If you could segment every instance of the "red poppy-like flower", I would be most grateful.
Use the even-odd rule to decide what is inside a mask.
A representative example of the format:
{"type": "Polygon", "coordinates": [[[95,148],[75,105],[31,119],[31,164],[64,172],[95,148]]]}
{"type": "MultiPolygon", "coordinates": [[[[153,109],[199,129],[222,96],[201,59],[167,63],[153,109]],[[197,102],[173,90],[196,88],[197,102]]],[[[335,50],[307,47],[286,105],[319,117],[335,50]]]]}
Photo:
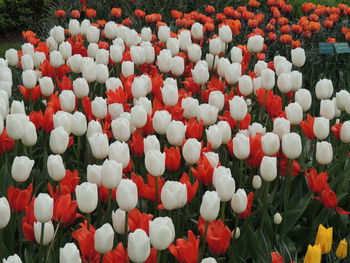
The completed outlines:
{"type": "Polygon", "coordinates": [[[200,240],[194,235],[192,231],[188,231],[188,240],[187,240],[180,238],[176,239],[176,244],[170,244],[169,249],[169,250],[180,263],[197,263],[198,261],[199,246],[200,240]]]}
{"type": "Polygon", "coordinates": [[[117,18],[121,17],[122,15],[122,9],[120,8],[112,8],[111,11],[111,13],[110,13],[112,17],[117,18]]]}
{"type": "Polygon", "coordinates": [[[190,203],[191,201],[194,197],[197,191],[198,187],[199,184],[197,180],[192,184],[191,183],[190,179],[187,173],[183,173],[179,181],[181,183],[186,185],[187,191],[187,203],[190,203]]]}
{"type": "Polygon", "coordinates": [[[201,140],[203,132],[204,122],[205,121],[201,120],[198,122],[195,117],[193,117],[187,122],[186,137],[189,138],[194,138],[198,140],[201,140]]]}
{"type": "Polygon", "coordinates": [[[272,259],[271,263],[284,263],[284,257],[280,255],[277,251],[273,252],[271,254],[271,259],[272,259]]]}
{"type": "MultiPolygon", "coordinates": [[[[229,228],[220,220],[214,220],[209,223],[206,237],[206,241],[211,252],[215,254],[222,254],[226,252],[230,243],[231,237],[231,232],[229,228]]],[[[201,235],[203,236],[206,222],[205,221],[202,217],[199,217],[198,224],[198,228],[201,235]]]]}
{"type": "Polygon", "coordinates": [[[306,137],[310,139],[314,139],[316,138],[314,133],[313,128],[315,118],[313,117],[309,114],[307,114],[307,119],[302,121],[301,120],[300,126],[304,133],[306,137]]]}
{"type": "Polygon", "coordinates": [[[329,188],[328,181],[328,174],[327,172],[317,173],[317,171],[313,166],[310,170],[310,171],[305,170],[305,174],[310,190],[315,193],[319,194],[324,190],[328,188],[329,188]]]}
{"type": "Polygon", "coordinates": [[[202,183],[206,185],[211,184],[212,182],[212,180],[214,169],[208,159],[203,155],[199,160],[197,164],[197,170],[196,170],[193,168],[191,168],[191,171],[196,178],[202,183]]]}
{"type": "Polygon", "coordinates": [[[56,16],[54,17],[60,18],[64,18],[66,14],[64,10],[57,10],[54,15],[56,16]]]}
{"type": "Polygon", "coordinates": [[[137,155],[143,155],[144,153],[144,140],[143,136],[141,132],[141,130],[137,129],[133,134],[131,139],[129,143],[130,149],[132,154],[137,155]]]}
{"type": "Polygon", "coordinates": [[[29,242],[33,242],[35,241],[34,228],[33,224],[37,221],[34,214],[34,204],[35,198],[33,198],[29,205],[25,208],[25,215],[22,219],[22,231],[24,236],[29,242]]]}
{"type": "Polygon", "coordinates": [[[250,192],[247,197],[247,205],[246,210],[242,213],[239,214],[239,217],[243,219],[244,219],[250,216],[253,202],[254,197],[254,193],[252,192],[250,192]]]}
{"type": "Polygon", "coordinates": [[[95,231],[94,227],[90,224],[90,230],[87,229],[87,225],[86,220],[83,224],[78,224],[82,227],[76,230],[71,233],[72,237],[78,242],[81,255],[84,261],[88,262],[92,260],[98,260],[100,256],[96,251],[94,248],[94,237],[95,231]]]}
{"type": "Polygon", "coordinates": [[[27,188],[27,189],[22,190],[11,185],[8,189],[7,198],[9,202],[10,206],[12,210],[18,213],[24,212],[24,211],[26,207],[30,202],[32,198],[33,185],[31,183],[27,188]]]}
{"type": "Polygon", "coordinates": [[[77,212],[77,201],[71,199],[71,195],[69,194],[65,194],[67,195],[62,195],[57,198],[54,203],[54,207],[53,220],[60,222],[63,226],[69,226],[80,216],[77,212]]]}
{"type": "Polygon", "coordinates": [[[147,236],[149,233],[149,222],[153,219],[153,215],[152,214],[148,214],[142,213],[136,208],[129,212],[128,220],[128,224],[131,232],[132,232],[139,228],[143,230],[147,233],[147,236]]]}
{"type": "Polygon", "coordinates": [[[124,245],[120,242],[115,249],[111,251],[104,255],[103,259],[103,263],[113,263],[117,262],[124,263],[130,262],[128,261],[128,257],[127,250],[122,246],[124,245]]]}
{"type": "Polygon", "coordinates": [[[166,148],[165,146],[164,150],[165,154],[165,164],[166,168],[170,171],[177,171],[179,168],[181,164],[181,155],[179,147],[174,147],[166,148]]]}
{"type": "Polygon", "coordinates": [[[2,134],[0,136],[0,155],[1,155],[13,149],[15,145],[16,142],[8,136],[6,129],[7,128],[4,128],[2,134]]]}

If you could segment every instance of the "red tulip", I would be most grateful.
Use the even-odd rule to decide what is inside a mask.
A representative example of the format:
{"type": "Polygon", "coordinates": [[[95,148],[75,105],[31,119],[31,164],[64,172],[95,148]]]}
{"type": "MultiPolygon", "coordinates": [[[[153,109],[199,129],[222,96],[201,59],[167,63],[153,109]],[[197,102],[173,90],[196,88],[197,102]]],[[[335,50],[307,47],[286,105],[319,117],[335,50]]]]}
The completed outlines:
{"type": "Polygon", "coordinates": [[[169,250],[180,263],[197,263],[198,261],[198,255],[199,249],[198,249],[200,241],[199,238],[196,238],[192,231],[188,231],[188,240],[183,239],[179,237],[176,241],[176,245],[170,243],[169,250]]]}
{"type": "Polygon", "coordinates": [[[168,148],[164,148],[165,156],[165,164],[166,168],[170,171],[177,171],[179,168],[181,164],[181,156],[180,149],[177,147],[172,147],[168,148]]]}
{"type": "Polygon", "coordinates": [[[207,185],[212,183],[212,179],[214,170],[214,167],[212,167],[208,159],[203,155],[199,160],[197,164],[197,170],[196,170],[193,168],[191,168],[191,171],[196,178],[203,184],[207,185]]]}
{"type": "Polygon", "coordinates": [[[328,180],[328,174],[327,172],[323,172],[318,174],[315,168],[312,167],[309,172],[306,169],[305,172],[305,176],[306,176],[309,187],[312,192],[319,194],[324,190],[328,188],[329,188],[329,186],[327,182],[328,180]]]}
{"type": "Polygon", "coordinates": [[[118,243],[117,247],[113,250],[104,255],[103,259],[103,263],[115,263],[113,262],[127,263],[128,261],[128,257],[126,249],[124,248],[122,243],[118,243]]]}
{"type": "Polygon", "coordinates": [[[129,212],[128,223],[131,232],[132,232],[139,228],[140,228],[146,232],[148,236],[149,232],[149,222],[153,219],[153,215],[149,214],[142,213],[136,208],[129,212]]]}
{"type": "Polygon", "coordinates": [[[284,257],[279,254],[279,253],[275,251],[276,252],[272,252],[271,255],[271,259],[272,259],[271,263],[284,263],[284,257]]]}
{"type": "Polygon", "coordinates": [[[58,197],[55,201],[54,205],[54,209],[53,220],[60,222],[63,226],[69,226],[80,216],[77,212],[77,201],[72,201],[70,194],[65,194],[67,195],[62,195],[58,197]]]}
{"type": "Polygon", "coordinates": [[[129,141],[130,149],[131,153],[135,155],[143,155],[144,153],[144,148],[143,137],[141,132],[138,128],[133,134],[130,143],[129,141]]]}
{"type": "Polygon", "coordinates": [[[32,198],[33,185],[31,184],[30,184],[27,189],[21,190],[18,188],[13,187],[15,186],[10,186],[8,189],[7,199],[8,199],[10,206],[12,210],[18,213],[22,213],[30,202],[32,198]]]}
{"type": "Polygon", "coordinates": [[[188,138],[194,138],[198,140],[201,140],[203,132],[204,123],[201,119],[198,123],[196,119],[197,118],[192,117],[187,123],[186,136],[188,138]]]}
{"type": "Polygon", "coordinates": [[[307,119],[302,121],[301,120],[300,126],[304,133],[306,137],[310,139],[314,139],[316,138],[314,133],[313,128],[315,118],[313,117],[309,114],[307,114],[307,119]]]}
{"type": "Polygon", "coordinates": [[[187,203],[190,203],[191,201],[194,197],[197,192],[199,183],[198,183],[197,179],[192,185],[190,179],[187,173],[183,173],[179,181],[181,183],[186,185],[187,191],[187,203]]]}
{"type": "Polygon", "coordinates": [[[37,221],[34,214],[34,204],[35,198],[33,198],[29,205],[25,208],[25,215],[22,219],[22,231],[25,238],[30,242],[34,242],[35,240],[33,224],[37,221]]]}
{"type": "Polygon", "coordinates": [[[8,136],[6,130],[6,128],[4,128],[2,134],[0,136],[0,155],[1,155],[13,149],[15,145],[15,141],[8,136]]]}
{"type": "Polygon", "coordinates": [[[76,230],[71,233],[72,237],[78,242],[80,251],[82,257],[84,261],[98,260],[100,256],[99,255],[95,250],[94,247],[94,238],[95,230],[93,226],[91,224],[90,229],[89,231],[87,228],[87,224],[85,220],[85,223],[80,224],[81,228],[80,228],[76,230]]]}

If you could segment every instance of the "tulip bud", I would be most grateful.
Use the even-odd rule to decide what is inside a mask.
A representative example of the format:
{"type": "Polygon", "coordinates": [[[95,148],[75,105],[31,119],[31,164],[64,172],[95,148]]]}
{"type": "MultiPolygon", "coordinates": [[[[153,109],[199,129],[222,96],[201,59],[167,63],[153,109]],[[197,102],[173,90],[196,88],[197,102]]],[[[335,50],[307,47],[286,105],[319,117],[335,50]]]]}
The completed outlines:
{"type": "Polygon", "coordinates": [[[342,239],[344,240],[341,240],[336,250],[336,256],[341,259],[343,259],[347,257],[348,245],[347,241],[345,240],[347,239],[342,239]]]}
{"type": "Polygon", "coordinates": [[[143,107],[137,105],[131,108],[131,121],[132,125],[136,127],[137,128],[141,128],[146,124],[147,120],[147,113],[143,107]]]}
{"type": "Polygon", "coordinates": [[[336,104],[337,104],[336,106],[339,110],[344,111],[345,109],[345,105],[347,104],[346,102],[348,97],[349,99],[350,95],[348,91],[344,90],[340,90],[340,91],[336,93],[336,104]]]}
{"type": "Polygon", "coordinates": [[[327,142],[323,141],[324,142],[317,142],[316,147],[316,159],[319,164],[324,165],[331,163],[333,156],[333,149],[331,144],[327,142]]]}
{"type": "Polygon", "coordinates": [[[114,160],[123,165],[123,168],[127,167],[130,161],[130,157],[129,146],[124,142],[117,141],[109,145],[109,154],[108,156],[110,160],[114,160]]]}
{"type": "Polygon", "coordinates": [[[73,117],[70,113],[62,111],[58,111],[53,115],[54,128],[63,127],[65,131],[69,134],[71,133],[72,127],[74,122],[73,117]]]}
{"type": "Polygon", "coordinates": [[[258,53],[262,51],[264,42],[264,38],[262,36],[258,35],[255,35],[248,38],[247,48],[249,52],[254,53],[258,53]]]}
{"type": "Polygon", "coordinates": [[[162,88],[161,89],[163,101],[166,106],[174,106],[177,104],[179,96],[178,95],[178,90],[177,86],[167,84],[162,88]]]}
{"type": "Polygon", "coordinates": [[[225,71],[225,80],[230,84],[235,84],[239,79],[241,75],[242,69],[242,67],[240,63],[234,62],[227,67],[225,71]]]}
{"type": "Polygon", "coordinates": [[[213,184],[215,188],[216,192],[217,192],[221,200],[221,202],[226,202],[230,200],[235,191],[235,181],[231,174],[231,173],[230,169],[220,166],[221,167],[217,167],[214,169],[213,178],[213,184]]]}
{"type": "Polygon", "coordinates": [[[182,153],[185,160],[188,164],[192,165],[198,162],[199,158],[200,158],[201,148],[201,144],[197,139],[191,138],[187,140],[183,146],[183,148],[182,153]]]}
{"type": "Polygon", "coordinates": [[[340,140],[345,143],[346,143],[350,142],[350,121],[347,121],[343,122],[343,123],[341,127],[340,134],[340,140]]]}
{"type": "Polygon", "coordinates": [[[233,46],[230,52],[230,55],[232,63],[238,62],[236,63],[241,63],[243,58],[242,53],[242,49],[234,46],[234,48],[233,46]]]}
{"type": "Polygon", "coordinates": [[[34,70],[28,69],[22,72],[23,85],[28,89],[32,89],[36,86],[37,82],[37,74],[34,70]]]}
{"type": "Polygon", "coordinates": [[[96,230],[94,236],[94,248],[99,254],[103,255],[107,253],[113,249],[114,236],[114,232],[112,227],[108,222],[101,227],[96,230]]]}
{"type": "Polygon", "coordinates": [[[132,84],[131,89],[132,96],[135,98],[145,97],[147,94],[147,88],[146,83],[144,78],[140,77],[135,77],[132,84]]]}
{"type": "Polygon", "coordinates": [[[80,25],[79,21],[75,19],[71,19],[69,22],[69,26],[68,26],[70,34],[73,36],[76,36],[80,34],[80,25]]]}
{"type": "MultiPolygon", "coordinates": [[[[187,98],[183,98],[181,102],[181,106],[184,110],[183,115],[186,119],[190,119],[191,117],[195,117],[197,114],[197,110],[199,106],[199,103],[197,99],[190,97],[185,97],[187,98]]],[[[154,128],[154,125],[153,126],[154,128]]]]}
{"type": "Polygon", "coordinates": [[[118,205],[121,209],[125,211],[129,211],[135,208],[137,204],[138,200],[138,192],[136,184],[131,180],[129,179],[122,179],[118,187],[117,191],[116,198],[118,205]]]}
{"type": "Polygon", "coordinates": [[[101,97],[95,97],[91,104],[92,110],[92,112],[96,118],[100,119],[104,119],[106,117],[107,113],[107,106],[106,99],[105,99],[101,97]]]}
{"type": "Polygon", "coordinates": [[[37,140],[36,126],[31,122],[29,121],[24,123],[24,131],[22,139],[22,142],[25,146],[30,147],[36,144],[37,140]]]}
{"type": "Polygon", "coordinates": [[[46,54],[43,52],[35,52],[33,57],[34,63],[35,68],[38,68],[39,69],[41,65],[41,63],[45,61],[46,57],[46,54]]]}
{"type": "Polygon", "coordinates": [[[136,263],[140,263],[143,262],[149,257],[150,253],[150,240],[145,231],[139,228],[133,232],[128,234],[128,246],[127,244],[128,252],[128,256],[131,261],[136,263]]]}
{"type": "MultiPolygon", "coordinates": [[[[312,97],[310,91],[306,89],[300,89],[295,92],[295,102],[296,102],[301,106],[303,111],[305,112],[309,110],[311,106],[312,101],[312,97]]],[[[294,83],[294,80],[293,81],[294,83]]]]}
{"type": "Polygon", "coordinates": [[[252,185],[255,190],[257,190],[261,188],[262,182],[261,177],[259,175],[255,175],[253,178],[252,185]]]}
{"type": "Polygon", "coordinates": [[[64,166],[62,157],[59,155],[50,155],[47,160],[47,165],[48,173],[51,178],[56,181],[60,181],[61,180],[65,177],[66,171],[64,166]]]}
{"type": "Polygon", "coordinates": [[[101,181],[101,174],[102,166],[100,165],[88,165],[87,168],[87,180],[88,182],[96,184],[98,187],[101,186],[102,182],[101,181]]]}
{"type": "Polygon", "coordinates": [[[52,79],[49,77],[44,77],[40,79],[39,78],[39,83],[41,92],[43,95],[48,97],[49,96],[53,93],[54,89],[54,87],[52,79]]]}
{"type": "Polygon", "coordinates": [[[124,142],[128,140],[130,136],[130,124],[128,119],[120,117],[112,121],[112,129],[113,135],[116,140],[124,141],[124,142]]]}
{"type": "Polygon", "coordinates": [[[216,125],[220,130],[222,139],[222,143],[225,144],[230,140],[231,140],[231,129],[229,123],[226,121],[219,121],[216,125]]]}
{"type": "Polygon", "coordinates": [[[122,75],[126,78],[134,74],[134,62],[128,61],[123,61],[122,64],[122,75]]]}
{"type": "Polygon", "coordinates": [[[296,102],[294,103],[287,104],[289,105],[285,107],[286,115],[287,119],[289,120],[292,125],[296,125],[300,123],[301,122],[303,118],[303,114],[302,107],[296,102]]]}
{"type": "Polygon", "coordinates": [[[74,243],[66,243],[64,247],[59,249],[59,257],[60,263],[81,263],[80,253],[79,250],[74,243]]]}
{"type": "Polygon", "coordinates": [[[208,102],[209,104],[215,106],[220,112],[223,109],[225,101],[224,94],[220,91],[211,91],[209,95],[209,99],[208,102]]]}
{"type": "Polygon", "coordinates": [[[284,134],[286,134],[290,133],[290,124],[289,120],[288,120],[284,118],[276,118],[273,123],[273,132],[278,135],[279,139],[281,140],[284,134]]]}
{"type": "Polygon", "coordinates": [[[145,63],[146,59],[146,54],[144,48],[140,46],[132,46],[130,49],[131,58],[133,62],[137,65],[141,65],[145,63]]]}
{"type": "Polygon", "coordinates": [[[91,20],[85,19],[81,22],[81,34],[85,36],[87,31],[88,27],[90,27],[91,24],[90,21],[91,20]]]}
{"type": "Polygon", "coordinates": [[[87,29],[86,34],[87,41],[91,43],[97,43],[99,41],[100,33],[100,29],[96,28],[98,27],[93,26],[89,26],[87,29]]]}
{"type": "Polygon", "coordinates": [[[47,194],[40,193],[35,200],[34,205],[34,213],[35,217],[39,222],[44,223],[50,221],[53,215],[53,208],[54,200],[47,194]]]}
{"type": "Polygon", "coordinates": [[[290,73],[283,73],[279,75],[277,81],[277,85],[281,93],[285,93],[283,94],[290,92],[292,88],[292,79],[290,73]]]}
{"type": "Polygon", "coordinates": [[[166,182],[163,186],[161,193],[161,199],[162,203],[167,210],[172,210],[184,207],[186,205],[187,199],[187,190],[186,185],[176,181],[166,181],[166,182]]]}
{"type": "Polygon", "coordinates": [[[38,223],[40,222],[35,222],[33,228],[34,226],[34,233],[35,239],[38,244],[40,244],[41,238],[42,225],[40,224],[44,224],[44,229],[43,240],[42,244],[45,246],[49,244],[53,239],[54,235],[54,229],[53,225],[51,221],[47,221],[49,222],[44,222],[38,223]]]}
{"type": "MultiPolygon", "coordinates": [[[[125,211],[119,208],[117,210],[112,212],[112,220],[114,231],[119,234],[124,235],[125,233],[125,211]]],[[[128,225],[128,229],[129,231],[129,227],[128,225]]]]}
{"type": "Polygon", "coordinates": [[[206,66],[202,63],[197,62],[197,63],[194,68],[195,69],[191,69],[193,80],[196,83],[201,85],[207,82],[209,78],[209,74],[208,67],[206,66]]]}
{"type": "Polygon", "coordinates": [[[232,100],[229,101],[231,117],[237,121],[241,121],[242,120],[246,117],[248,109],[247,110],[247,105],[243,97],[238,96],[234,96],[232,100]]]}
{"type": "Polygon", "coordinates": [[[59,94],[60,105],[62,109],[63,110],[67,112],[71,112],[74,110],[75,106],[76,97],[75,96],[73,92],[74,91],[68,90],[64,90],[59,94]]]}
{"type": "Polygon", "coordinates": [[[204,131],[206,131],[207,141],[211,143],[211,147],[214,149],[218,149],[221,146],[222,142],[222,135],[220,129],[215,125],[211,126],[209,126],[209,128],[204,131]]]}
{"type": "Polygon", "coordinates": [[[6,60],[7,60],[10,66],[16,67],[18,64],[18,54],[17,50],[16,50],[12,48],[10,49],[8,49],[5,53],[6,60]]]}
{"type": "Polygon", "coordinates": [[[87,123],[86,116],[82,113],[78,111],[75,111],[73,115],[73,122],[72,133],[77,136],[81,136],[85,134],[87,130],[87,123]]]}
{"type": "Polygon", "coordinates": [[[191,33],[193,37],[193,39],[194,39],[198,40],[203,38],[203,25],[200,23],[196,22],[192,24],[191,29],[191,33]]]}
{"type": "MultiPolygon", "coordinates": [[[[72,56],[72,47],[70,43],[68,42],[62,42],[59,46],[59,52],[60,52],[63,59],[66,60],[70,57],[72,56]]],[[[50,58],[51,60],[51,57],[50,58]]]]}
{"type": "Polygon", "coordinates": [[[171,63],[171,73],[175,76],[179,76],[183,74],[185,67],[184,60],[183,58],[179,56],[176,56],[172,58],[171,63]]]}
{"type": "Polygon", "coordinates": [[[3,263],[22,263],[22,261],[20,257],[16,254],[13,255],[8,257],[7,259],[3,258],[3,263]]]}
{"type": "Polygon", "coordinates": [[[217,263],[217,262],[214,258],[210,257],[206,258],[205,258],[201,260],[201,263],[217,263]]]}
{"type": "Polygon", "coordinates": [[[332,95],[333,93],[333,85],[331,80],[327,79],[320,79],[316,84],[315,90],[316,96],[319,100],[329,99],[332,95]]]}
{"type": "MultiPolygon", "coordinates": [[[[121,47],[118,45],[111,45],[110,48],[110,57],[112,61],[116,63],[120,63],[122,59],[123,53],[122,47],[121,47]]],[[[131,73],[130,75],[132,75],[131,73]]]]}
{"type": "Polygon", "coordinates": [[[260,76],[262,71],[268,68],[268,64],[265,62],[261,60],[260,60],[255,64],[254,68],[254,72],[255,72],[257,76],[260,76]]]}
{"type": "Polygon", "coordinates": [[[302,67],[305,63],[306,58],[305,55],[305,50],[302,48],[299,47],[292,50],[291,51],[291,56],[293,65],[297,67],[302,67]]]}
{"type": "Polygon", "coordinates": [[[324,117],[330,120],[334,118],[335,116],[335,107],[334,102],[328,99],[324,100],[321,100],[320,109],[320,116],[324,117]]]}
{"type": "Polygon", "coordinates": [[[143,27],[141,31],[141,37],[143,41],[151,41],[152,39],[152,32],[150,28],[148,27],[143,27]]]}
{"type": "MultiPolygon", "coordinates": [[[[16,114],[18,113],[25,114],[24,104],[22,100],[22,102],[14,100],[15,101],[12,101],[11,107],[10,114],[16,114]]],[[[8,100],[6,91],[4,95],[5,100],[9,101],[8,100]]]]}
{"type": "Polygon", "coordinates": [[[0,230],[4,228],[8,225],[11,215],[10,207],[7,199],[5,198],[7,197],[4,197],[0,198],[0,230]]]}
{"type": "Polygon", "coordinates": [[[32,55],[28,54],[26,54],[22,56],[21,59],[22,70],[24,71],[29,70],[33,70],[34,68],[34,63],[32,55]]]}
{"type": "Polygon", "coordinates": [[[120,116],[124,111],[124,109],[123,104],[119,103],[113,103],[108,105],[108,111],[111,116],[112,120],[114,120],[120,117],[120,116]]]}
{"type": "Polygon", "coordinates": [[[314,119],[313,130],[313,131],[315,135],[318,140],[323,140],[327,138],[329,134],[329,120],[323,117],[317,117],[314,119]]]}
{"type": "Polygon", "coordinates": [[[223,57],[218,60],[218,66],[217,71],[220,77],[225,77],[225,73],[227,68],[230,64],[230,62],[227,58],[223,58],[223,57]]]}
{"type": "Polygon", "coordinates": [[[199,61],[200,60],[202,55],[202,51],[200,46],[196,44],[191,44],[187,49],[188,56],[190,61],[195,63],[199,61]]]}
{"type": "Polygon", "coordinates": [[[240,228],[238,227],[237,226],[233,232],[232,230],[232,235],[231,233],[232,238],[238,239],[240,236],[240,228]]]}
{"type": "Polygon", "coordinates": [[[250,142],[249,137],[246,136],[242,134],[236,134],[232,141],[233,143],[233,150],[234,156],[238,159],[242,160],[248,158],[248,157],[250,153],[250,142]]]}
{"type": "Polygon", "coordinates": [[[215,191],[206,191],[204,195],[203,194],[202,202],[200,208],[200,214],[203,219],[208,222],[215,220],[218,215],[220,207],[220,198],[217,192],[215,191]]]}
{"type": "Polygon", "coordinates": [[[222,42],[226,43],[226,44],[231,42],[232,40],[232,32],[230,27],[226,25],[222,25],[219,29],[219,36],[222,42]]]}
{"type": "Polygon", "coordinates": [[[35,161],[30,159],[26,156],[19,156],[21,157],[16,156],[12,164],[11,174],[13,179],[17,182],[25,182],[28,178],[34,165],[35,161]]]}
{"type": "Polygon", "coordinates": [[[183,140],[185,137],[185,133],[187,128],[182,121],[178,121],[172,120],[168,125],[166,132],[166,137],[169,143],[174,146],[179,146],[182,144],[183,140]]]}
{"type": "Polygon", "coordinates": [[[163,42],[167,42],[167,41],[170,37],[170,28],[167,26],[160,26],[158,29],[158,35],[159,41],[163,42]]]}
{"type": "Polygon", "coordinates": [[[152,175],[158,177],[156,176],[160,176],[164,173],[165,169],[165,153],[161,153],[160,151],[156,150],[149,150],[145,155],[145,165],[148,172],[152,175]]]}
{"type": "Polygon", "coordinates": [[[255,122],[250,125],[249,124],[248,131],[250,136],[254,136],[259,133],[264,134],[265,134],[266,130],[266,128],[260,123],[255,122]]]}
{"type": "Polygon", "coordinates": [[[98,159],[103,159],[107,157],[109,148],[108,138],[106,134],[98,132],[97,132],[88,137],[93,156],[98,159]]]}
{"type": "Polygon", "coordinates": [[[61,53],[58,51],[55,50],[50,52],[50,63],[52,67],[57,68],[63,65],[64,64],[64,60],[61,53]]]}
{"type": "Polygon", "coordinates": [[[103,186],[109,189],[111,189],[115,188],[119,185],[120,181],[122,178],[122,171],[123,167],[122,164],[114,160],[110,160],[106,159],[103,163],[101,171],[101,181],[103,186]]]}
{"type": "Polygon", "coordinates": [[[93,183],[85,182],[81,184],[77,186],[76,185],[75,191],[77,203],[80,211],[84,213],[91,213],[96,209],[98,202],[98,194],[97,185],[93,183]]]}
{"type": "Polygon", "coordinates": [[[253,83],[251,77],[247,75],[244,75],[239,78],[239,90],[242,95],[247,96],[251,94],[253,90],[253,83]]]}
{"type": "Polygon", "coordinates": [[[214,106],[209,104],[203,103],[204,104],[200,104],[197,108],[196,115],[198,121],[203,120],[204,124],[207,125],[212,125],[215,123],[216,123],[218,115],[218,108],[214,106]]]}
{"type": "Polygon", "coordinates": [[[179,50],[179,42],[177,38],[168,38],[166,42],[166,46],[169,51],[170,49],[170,51],[172,55],[172,56],[176,56],[178,54],[179,50]]]}
{"type": "Polygon", "coordinates": [[[277,176],[277,161],[276,157],[272,157],[264,156],[260,165],[260,174],[263,179],[267,182],[272,182],[277,176]]]}
{"type": "Polygon", "coordinates": [[[262,136],[261,140],[263,152],[267,155],[272,156],[276,154],[279,150],[280,146],[280,142],[279,137],[274,133],[271,132],[267,133],[263,136],[262,136]]]}
{"type": "Polygon", "coordinates": [[[171,218],[167,217],[158,217],[154,219],[149,223],[149,235],[150,241],[153,247],[160,251],[168,248],[169,245],[174,241],[175,235],[175,228],[171,218]]]}
{"type": "Polygon", "coordinates": [[[154,129],[158,134],[162,134],[162,135],[166,133],[167,128],[171,121],[171,115],[166,110],[162,110],[160,111],[156,111],[154,114],[152,121],[152,125],[154,129]]]}
{"type": "Polygon", "coordinates": [[[160,53],[157,58],[157,65],[159,69],[161,72],[166,73],[170,71],[171,69],[171,64],[172,56],[170,51],[166,49],[163,49],[160,53]]]}
{"type": "Polygon", "coordinates": [[[301,89],[303,80],[302,73],[298,71],[293,71],[289,73],[291,77],[291,78],[293,81],[291,83],[292,91],[296,91],[300,89],[301,89]]]}
{"type": "MultiPolygon", "coordinates": [[[[322,255],[323,254],[328,254],[332,249],[332,245],[333,229],[332,227],[328,228],[326,228],[321,224],[320,223],[316,237],[315,244],[315,245],[319,246],[322,255]]],[[[321,260],[321,255],[320,256],[318,261],[320,262],[321,260]]],[[[306,255],[305,258],[307,257],[306,255]]]]}
{"type": "Polygon", "coordinates": [[[270,90],[274,87],[275,83],[275,72],[270,69],[266,69],[261,72],[261,80],[262,88],[264,88],[266,90],[270,90]]]}
{"type": "Polygon", "coordinates": [[[275,213],[273,219],[274,223],[278,225],[281,224],[282,220],[282,215],[281,217],[280,213],[275,213]]]}
{"type": "Polygon", "coordinates": [[[293,133],[284,134],[282,138],[282,150],[286,157],[290,159],[295,159],[299,157],[301,153],[302,149],[301,140],[299,134],[293,132],[293,133]]]}
{"type": "Polygon", "coordinates": [[[60,26],[56,26],[52,28],[52,35],[55,41],[59,44],[64,41],[65,38],[64,33],[64,28],[60,26]]]}
{"type": "Polygon", "coordinates": [[[96,73],[97,73],[96,77],[96,81],[100,84],[104,84],[107,80],[109,77],[109,71],[107,66],[103,64],[99,64],[97,65],[96,66],[96,73]]]}
{"type": "Polygon", "coordinates": [[[238,189],[236,193],[234,194],[233,195],[231,199],[231,206],[234,212],[237,214],[243,213],[246,209],[248,201],[247,199],[247,195],[244,189],[238,189]]]}
{"type": "Polygon", "coordinates": [[[6,130],[9,137],[14,140],[18,140],[22,138],[23,137],[24,129],[24,125],[27,120],[27,116],[23,114],[18,113],[16,114],[8,114],[6,117],[6,130]]]}
{"type": "Polygon", "coordinates": [[[51,151],[56,154],[61,154],[65,152],[68,146],[69,140],[69,135],[65,130],[63,127],[58,127],[51,131],[49,143],[51,151]]]}

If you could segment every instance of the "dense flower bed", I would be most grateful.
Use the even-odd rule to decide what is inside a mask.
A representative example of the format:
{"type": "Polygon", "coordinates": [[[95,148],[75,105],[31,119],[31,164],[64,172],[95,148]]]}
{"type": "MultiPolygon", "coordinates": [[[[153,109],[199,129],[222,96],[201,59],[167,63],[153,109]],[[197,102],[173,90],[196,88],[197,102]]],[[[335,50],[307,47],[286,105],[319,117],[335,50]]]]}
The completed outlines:
{"type": "Polygon", "coordinates": [[[349,29],[343,25],[350,15],[349,6],[325,7],[307,3],[303,5],[304,16],[294,22],[286,17],[293,8],[283,1],[250,1],[246,6],[226,7],[218,12],[213,6],[205,6],[205,12],[182,13],[176,10],[171,11],[172,21],[164,22],[161,14],[148,14],[139,9],[134,10],[134,17],[123,18],[123,8],[111,8],[109,20],[96,19],[98,13],[81,0],[82,10],[68,10],[56,10],[55,15],[61,25],[52,28],[47,39],[41,41],[33,31],[22,32],[26,42],[19,51],[10,48],[0,63],[0,165],[0,258],[7,262],[237,262],[297,262],[316,263],[348,259],[347,253],[350,228],[348,217],[350,208],[349,181],[350,94],[347,90],[349,78],[348,65],[341,64],[349,58],[348,53],[324,55],[314,54],[319,41],[336,42],[349,40],[349,29]],[[132,27],[134,18],[146,24],[139,32],[132,27]],[[333,82],[328,68],[345,78],[333,82]]]}

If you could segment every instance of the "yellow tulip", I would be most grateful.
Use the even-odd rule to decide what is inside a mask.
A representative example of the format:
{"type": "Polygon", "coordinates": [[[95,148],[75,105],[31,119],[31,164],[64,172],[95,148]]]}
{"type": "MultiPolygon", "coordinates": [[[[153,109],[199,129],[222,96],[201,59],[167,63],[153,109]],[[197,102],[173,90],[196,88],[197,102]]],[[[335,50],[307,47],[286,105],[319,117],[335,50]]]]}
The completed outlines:
{"type": "Polygon", "coordinates": [[[321,263],[321,249],[320,245],[315,245],[313,246],[309,245],[308,248],[307,252],[304,258],[304,263],[321,263]]]}
{"type": "Polygon", "coordinates": [[[332,242],[333,228],[327,228],[327,229],[321,224],[320,223],[318,230],[315,242],[315,245],[318,244],[320,245],[322,255],[330,252],[332,247],[332,242]]]}
{"type": "Polygon", "coordinates": [[[347,254],[348,246],[347,242],[344,238],[343,240],[341,240],[336,251],[336,256],[341,259],[346,258],[347,254]]]}

